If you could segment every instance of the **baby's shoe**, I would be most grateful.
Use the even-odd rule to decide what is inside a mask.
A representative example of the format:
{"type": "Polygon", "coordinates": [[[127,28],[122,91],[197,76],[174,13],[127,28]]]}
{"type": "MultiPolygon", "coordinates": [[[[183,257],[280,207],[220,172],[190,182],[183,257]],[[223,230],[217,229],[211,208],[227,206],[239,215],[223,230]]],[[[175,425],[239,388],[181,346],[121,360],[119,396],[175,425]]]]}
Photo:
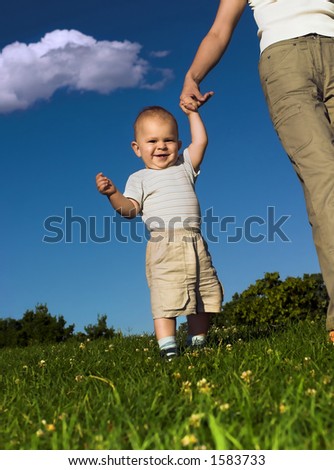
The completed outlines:
{"type": "Polygon", "coordinates": [[[164,349],[160,351],[160,354],[161,358],[169,362],[171,361],[179,355],[178,353],[178,349],[174,347],[172,347],[170,348],[164,349]]]}

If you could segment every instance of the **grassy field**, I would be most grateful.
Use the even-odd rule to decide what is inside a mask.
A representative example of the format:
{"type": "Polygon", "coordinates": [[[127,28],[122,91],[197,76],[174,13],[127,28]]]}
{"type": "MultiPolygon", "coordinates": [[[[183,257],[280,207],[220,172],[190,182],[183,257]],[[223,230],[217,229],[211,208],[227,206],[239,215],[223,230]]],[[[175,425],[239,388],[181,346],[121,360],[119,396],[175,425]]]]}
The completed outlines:
{"type": "Polygon", "coordinates": [[[201,352],[186,352],[171,363],[161,362],[154,338],[148,335],[140,336],[116,337],[110,341],[102,340],[80,343],[75,341],[56,345],[0,350],[0,449],[115,449],[139,450],[150,449],[206,449],[210,450],[227,449],[286,449],[307,450],[334,449],[334,346],[328,343],[324,324],[317,322],[302,322],[276,330],[225,329],[212,331],[209,346],[201,352]]]}

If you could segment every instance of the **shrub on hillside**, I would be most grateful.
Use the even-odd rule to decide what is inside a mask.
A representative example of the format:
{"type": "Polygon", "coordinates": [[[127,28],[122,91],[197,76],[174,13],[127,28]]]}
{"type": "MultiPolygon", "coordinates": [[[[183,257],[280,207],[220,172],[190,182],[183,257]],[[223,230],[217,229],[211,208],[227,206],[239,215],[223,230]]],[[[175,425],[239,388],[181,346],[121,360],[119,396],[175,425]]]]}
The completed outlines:
{"type": "Polygon", "coordinates": [[[92,340],[96,339],[101,338],[111,339],[115,335],[115,331],[113,327],[109,328],[107,326],[107,315],[102,315],[101,317],[99,314],[97,318],[98,320],[96,325],[89,324],[89,325],[84,327],[84,329],[88,338],[92,340]]]}
{"type": "Polygon", "coordinates": [[[63,341],[73,336],[74,325],[65,326],[66,322],[63,316],[56,317],[50,314],[46,305],[37,305],[34,311],[28,309],[20,320],[8,319],[0,319],[0,347],[11,346],[27,346],[31,344],[59,342],[63,341]]]}
{"type": "Polygon", "coordinates": [[[303,320],[307,318],[314,318],[323,317],[326,313],[329,299],[327,293],[321,274],[304,274],[303,278],[297,277],[287,277],[283,282],[280,278],[279,273],[274,272],[265,274],[264,278],[257,281],[240,294],[237,293],[233,295],[232,300],[224,305],[222,311],[221,315],[214,316],[213,321],[216,326],[246,324],[252,325],[269,324],[273,325],[292,320],[303,320]]]}

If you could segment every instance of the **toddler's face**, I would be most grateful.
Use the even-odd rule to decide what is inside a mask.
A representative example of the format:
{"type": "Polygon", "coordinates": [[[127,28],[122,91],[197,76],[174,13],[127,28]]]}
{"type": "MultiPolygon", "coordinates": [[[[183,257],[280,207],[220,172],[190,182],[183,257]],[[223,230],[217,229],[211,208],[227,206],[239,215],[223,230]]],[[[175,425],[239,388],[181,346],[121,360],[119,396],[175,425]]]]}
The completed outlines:
{"type": "Polygon", "coordinates": [[[170,119],[165,119],[158,117],[145,117],[138,124],[136,141],[132,142],[132,147],[137,156],[143,159],[146,168],[161,170],[174,165],[178,157],[178,152],[182,143],[178,139],[178,133],[174,122],[170,119]]]}

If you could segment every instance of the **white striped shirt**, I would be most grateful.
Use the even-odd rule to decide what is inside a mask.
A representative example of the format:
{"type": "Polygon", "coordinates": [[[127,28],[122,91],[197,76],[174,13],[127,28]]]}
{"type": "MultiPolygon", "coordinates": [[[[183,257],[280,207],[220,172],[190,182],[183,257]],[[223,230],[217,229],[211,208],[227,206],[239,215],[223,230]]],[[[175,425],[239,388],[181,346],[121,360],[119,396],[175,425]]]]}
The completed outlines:
{"type": "Polygon", "coordinates": [[[136,200],[140,206],[142,219],[150,231],[157,229],[170,230],[181,228],[191,228],[199,229],[201,216],[199,203],[195,191],[194,185],[199,172],[196,173],[192,165],[189,154],[188,149],[185,149],[182,155],[179,155],[178,159],[174,165],[161,170],[145,168],[129,176],[123,196],[136,200]]]}

